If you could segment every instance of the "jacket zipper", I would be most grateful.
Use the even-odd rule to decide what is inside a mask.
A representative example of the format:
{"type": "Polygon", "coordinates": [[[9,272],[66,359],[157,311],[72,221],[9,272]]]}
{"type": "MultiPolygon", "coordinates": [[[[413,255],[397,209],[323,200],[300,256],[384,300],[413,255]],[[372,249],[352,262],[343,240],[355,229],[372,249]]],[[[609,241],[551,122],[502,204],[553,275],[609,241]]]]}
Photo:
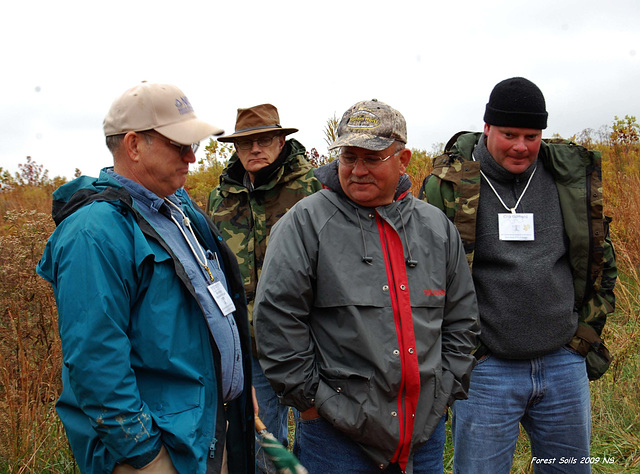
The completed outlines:
{"type": "Polygon", "coordinates": [[[415,349],[415,338],[411,322],[412,313],[408,293],[408,280],[405,288],[398,280],[394,271],[393,258],[400,251],[401,259],[396,259],[396,269],[405,270],[404,249],[400,238],[392,227],[378,215],[377,221],[389,284],[389,288],[397,334],[401,360],[401,381],[398,396],[398,415],[400,437],[398,445],[391,461],[399,463],[403,469],[406,465],[410,451],[413,428],[414,413],[407,413],[407,404],[412,397],[408,397],[409,386],[412,362],[415,362],[416,375],[418,379],[415,396],[414,405],[417,405],[420,390],[419,381],[419,371],[415,349]],[[407,292],[408,309],[402,303],[398,291],[407,292]],[[403,309],[408,310],[408,320],[403,320],[403,309]],[[406,347],[407,339],[414,339],[410,342],[413,347],[406,347]],[[388,232],[387,225],[395,234],[388,232]]]}

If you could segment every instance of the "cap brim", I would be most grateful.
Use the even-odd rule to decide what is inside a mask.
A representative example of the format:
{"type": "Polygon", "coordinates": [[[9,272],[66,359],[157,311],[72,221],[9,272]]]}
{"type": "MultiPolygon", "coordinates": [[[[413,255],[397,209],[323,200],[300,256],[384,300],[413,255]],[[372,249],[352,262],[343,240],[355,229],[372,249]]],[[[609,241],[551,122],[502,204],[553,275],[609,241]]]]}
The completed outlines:
{"type": "Polygon", "coordinates": [[[237,138],[271,132],[277,132],[286,135],[294,133],[298,131],[298,129],[294,128],[266,127],[264,128],[258,128],[234,133],[230,135],[219,137],[217,140],[221,142],[233,142],[237,138]]]}
{"type": "Polygon", "coordinates": [[[330,151],[336,148],[350,146],[362,148],[373,151],[380,151],[385,149],[392,145],[396,140],[392,138],[386,138],[364,133],[350,133],[337,138],[329,148],[330,151]]]}
{"type": "Polygon", "coordinates": [[[212,135],[218,136],[224,133],[224,130],[196,118],[177,123],[154,128],[154,130],[166,137],[178,143],[186,145],[199,142],[212,135]]]}

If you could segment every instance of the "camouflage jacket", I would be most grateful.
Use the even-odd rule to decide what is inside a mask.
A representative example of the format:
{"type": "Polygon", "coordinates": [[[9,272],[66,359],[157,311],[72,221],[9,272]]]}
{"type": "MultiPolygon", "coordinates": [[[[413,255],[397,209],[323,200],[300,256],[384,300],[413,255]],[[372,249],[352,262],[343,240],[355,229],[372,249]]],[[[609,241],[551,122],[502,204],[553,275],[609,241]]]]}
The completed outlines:
{"type": "Polygon", "coordinates": [[[256,286],[261,272],[270,232],[273,225],[298,201],[322,188],[321,184],[314,176],[314,169],[304,156],[305,147],[295,139],[288,139],[283,151],[288,153],[282,164],[265,183],[250,191],[243,184],[244,169],[235,152],[220,177],[220,185],[210,193],[207,208],[207,212],[220,231],[222,236],[237,258],[243,279],[246,294],[251,331],[253,336],[252,317],[256,286]]]}
{"type": "MultiPolygon", "coordinates": [[[[565,230],[569,240],[569,258],[573,276],[575,304],[579,317],[579,331],[569,344],[584,355],[595,349],[593,340],[598,339],[605,324],[607,315],[614,311],[615,299],[613,291],[617,276],[617,271],[614,252],[609,235],[609,218],[603,215],[603,204],[600,154],[560,138],[542,141],[539,159],[554,176],[560,200],[565,230]],[[585,331],[592,336],[584,336],[585,331]]],[[[433,171],[423,182],[419,197],[444,211],[457,227],[462,238],[469,265],[473,266],[476,220],[480,194],[480,163],[471,159],[474,147],[483,134],[479,133],[459,132],[447,143],[444,154],[434,158],[433,171]]]]}

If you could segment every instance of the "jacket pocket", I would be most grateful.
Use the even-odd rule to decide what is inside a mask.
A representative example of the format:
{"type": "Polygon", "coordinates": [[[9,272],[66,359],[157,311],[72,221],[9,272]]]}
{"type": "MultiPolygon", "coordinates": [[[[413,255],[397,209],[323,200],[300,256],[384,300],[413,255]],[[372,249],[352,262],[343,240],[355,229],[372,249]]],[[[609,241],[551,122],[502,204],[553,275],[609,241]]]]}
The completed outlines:
{"type": "Polygon", "coordinates": [[[156,380],[139,381],[139,387],[142,399],[157,416],[172,415],[184,412],[200,406],[204,397],[204,387],[201,383],[189,382],[170,382],[166,380],[156,380]]]}
{"type": "Polygon", "coordinates": [[[434,398],[432,406],[432,412],[440,416],[444,414],[451,395],[451,381],[446,380],[441,367],[434,369],[434,398]]]}
{"type": "Polygon", "coordinates": [[[435,385],[434,394],[434,398],[436,399],[442,396],[441,392],[441,388],[442,370],[439,366],[438,368],[434,369],[434,381],[435,385]]]}
{"type": "Polygon", "coordinates": [[[368,411],[370,402],[370,389],[371,373],[365,375],[352,373],[329,376],[321,375],[315,398],[315,404],[319,414],[333,425],[348,434],[361,435],[366,418],[364,414],[368,411]]]}

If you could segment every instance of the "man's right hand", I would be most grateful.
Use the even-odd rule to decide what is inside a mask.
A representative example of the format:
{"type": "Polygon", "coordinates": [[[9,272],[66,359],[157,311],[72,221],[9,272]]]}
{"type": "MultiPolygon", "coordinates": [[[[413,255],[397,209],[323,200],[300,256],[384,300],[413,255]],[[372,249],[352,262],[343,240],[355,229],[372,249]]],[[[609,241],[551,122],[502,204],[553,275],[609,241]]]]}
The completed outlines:
{"type": "Polygon", "coordinates": [[[136,469],[127,464],[117,465],[111,474],[131,474],[135,473],[154,474],[178,474],[178,472],[173,465],[169,454],[165,447],[163,446],[158,454],[150,463],[139,469],[136,469]]]}
{"type": "Polygon", "coordinates": [[[300,413],[300,416],[302,420],[310,420],[318,418],[320,418],[320,416],[317,411],[315,407],[312,407],[300,413]]]}

